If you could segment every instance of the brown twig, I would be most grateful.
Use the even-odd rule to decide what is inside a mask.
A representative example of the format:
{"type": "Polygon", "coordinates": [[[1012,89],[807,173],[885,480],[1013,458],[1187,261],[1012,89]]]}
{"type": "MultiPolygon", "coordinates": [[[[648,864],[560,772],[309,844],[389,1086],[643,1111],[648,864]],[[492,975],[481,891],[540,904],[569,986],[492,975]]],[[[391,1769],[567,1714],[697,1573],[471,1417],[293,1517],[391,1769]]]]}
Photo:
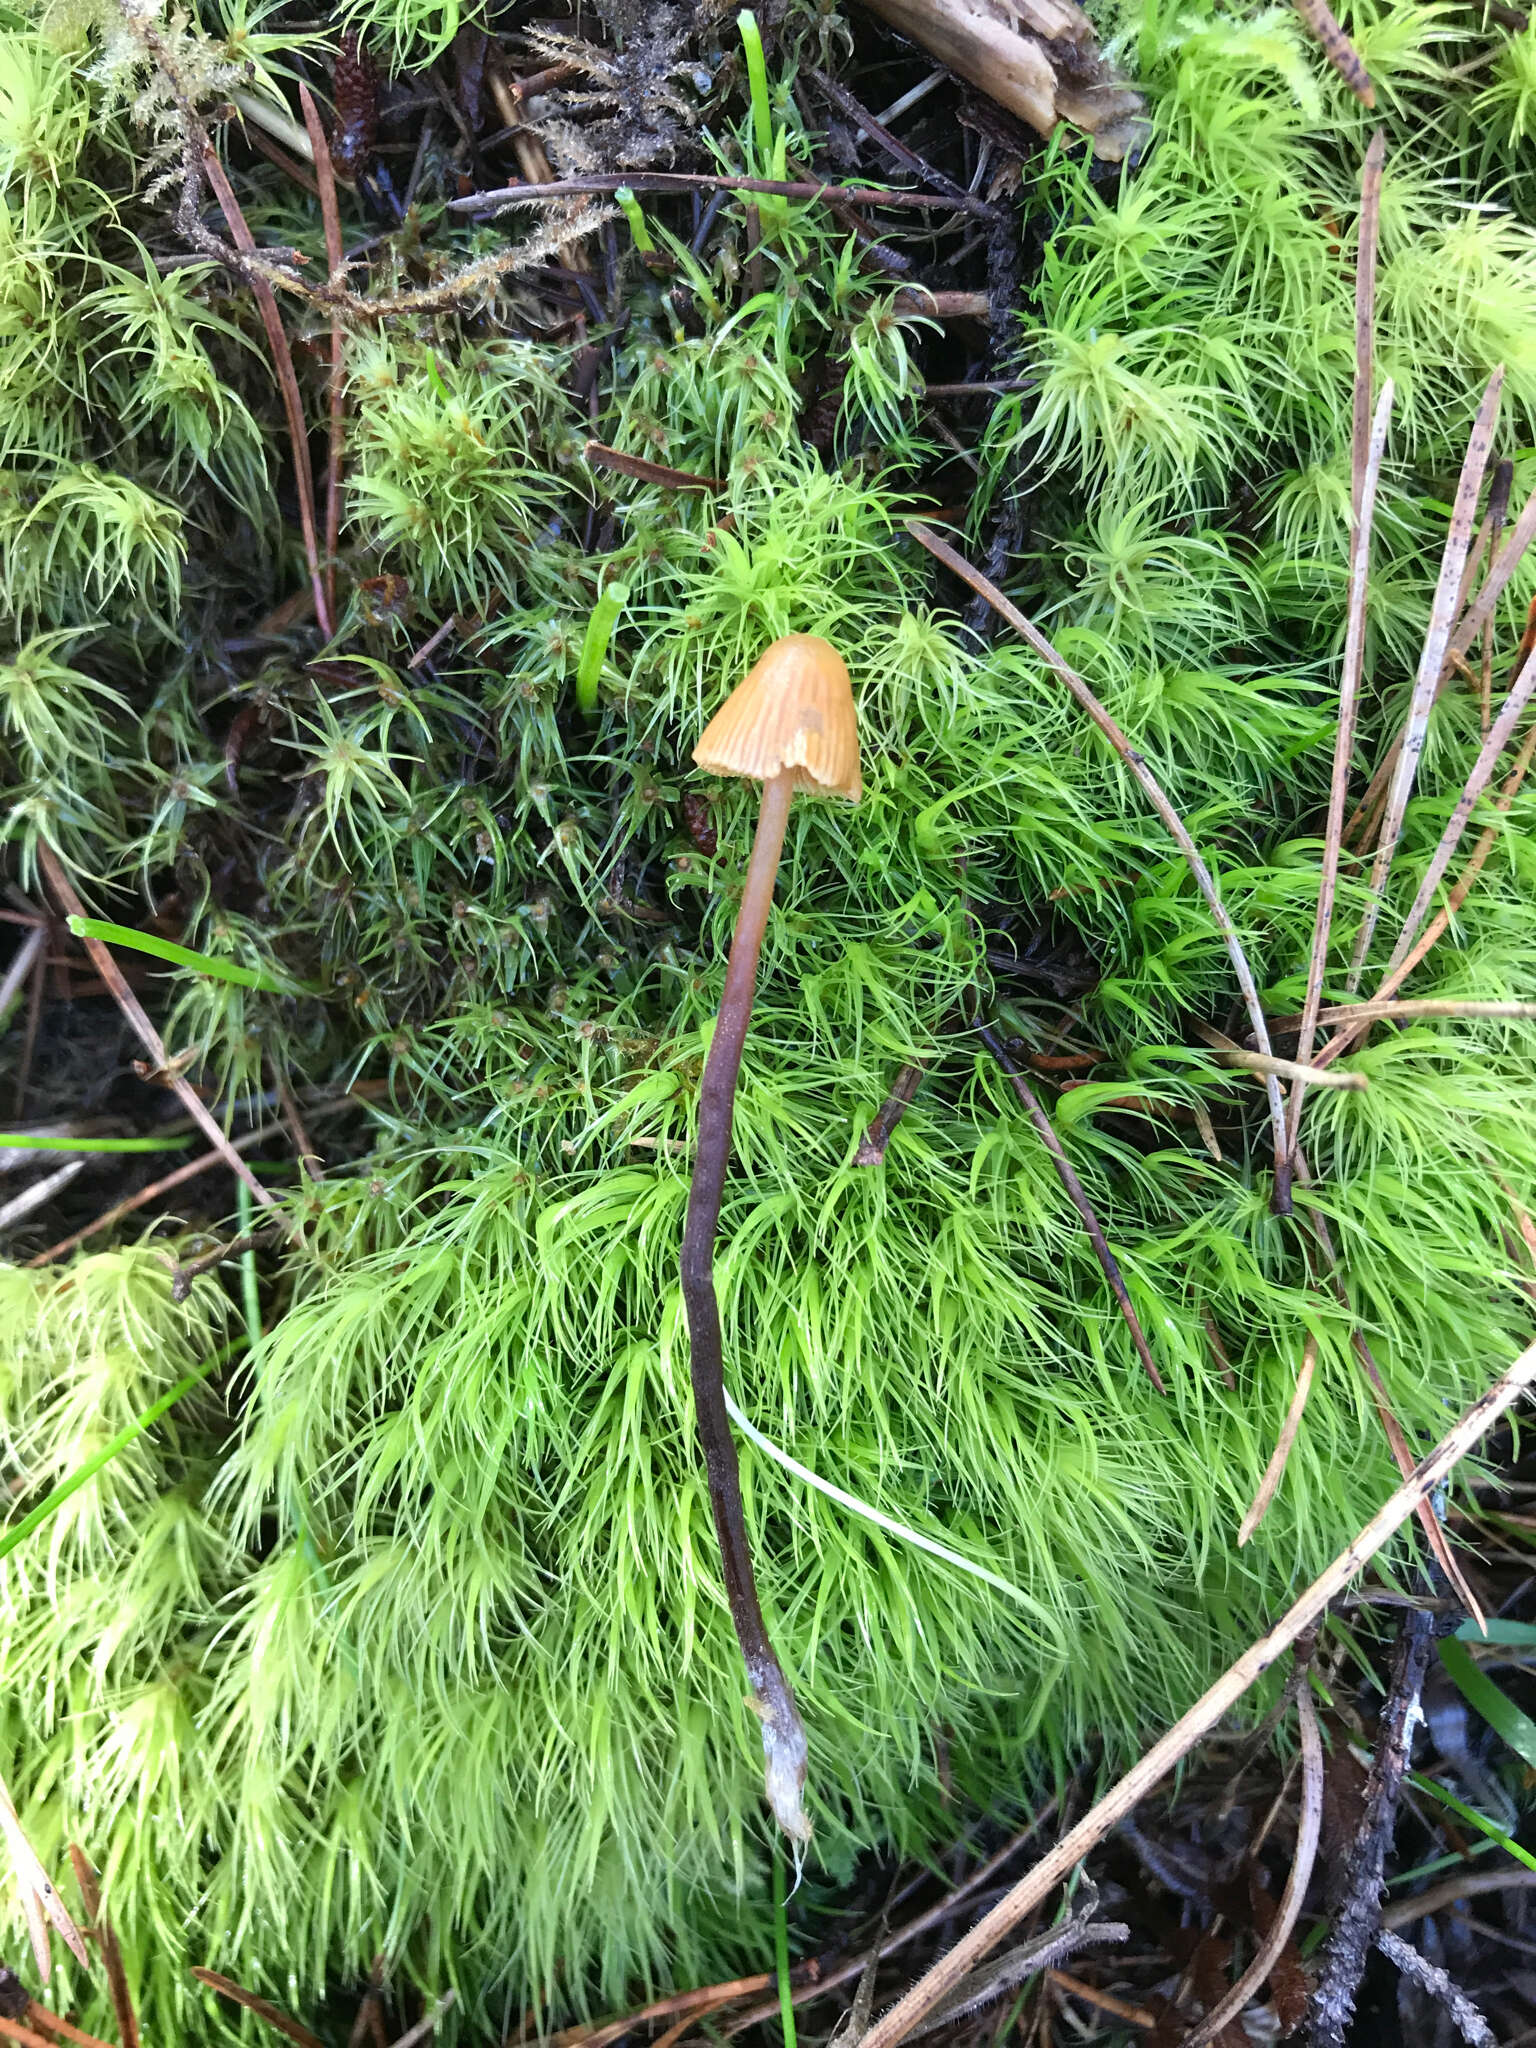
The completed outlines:
{"type": "MultiPolygon", "coordinates": [[[[339,317],[333,316],[330,336],[329,427],[327,461],[323,568],[325,596],[332,626],[336,618],[336,586],[345,438],[345,334],[339,317]]],[[[308,86],[300,81],[299,94],[303,117],[313,150],[330,282],[345,285],[345,258],[334,167],[324,128],[308,86]]]]}
{"type": "Polygon", "coordinates": [[[298,1105],[284,1076],[274,1068],[274,1084],[278,1102],[302,1172],[312,1182],[319,1182],[322,1177],[323,1161],[313,1145],[301,1115],[298,1105]]]}
{"type": "Polygon", "coordinates": [[[1300,1727],[1302,1778],[1296,1845],[1288,1881],[1275,1917],[1241,1977],[1186,2035],[1180,2048],[1203,2048],[1240,2014],[1265,1981],[1290,1938],[1302,1908],[1311,1877],[1318,1844],[1323,1806],[1324,1774],[1322,1743],[1309,1679],[1304,1673],[1295,1694],[1300,1727]]]}
{"type": "Polygon", "coordinates": [[[1303,1359],[1296,1386],[1276,1446],[1253,1501],[1243,1518],[1237,1538],[1238,1546],[1242,1547],[1249,1541],[1272,1503],[1283,1476],[1288,1457],[1299,1429],[1315,1371],[1317,1359],[1317,1339],[1310,1330],[1305,1339],[1303,1359]]]}
{"type": "MultiPolygon", "coordinates": [[[[207,1152],[116,1204],[68,1236],[23,1262],[26,1267],[33,1268],[48,1264],[152,1200],[217,1165],[227,1164],[226,1154],[221,1150],[207,1152]]],[[[277,1123],[268,1123],[232,1141],[233,1150],[244,1151],[278,1134],[282,1127],[277,1123]]]]}
{"type": "Polygon", "coordinates": [[[970,198],[964,187],[952,180],[894,135],[844,87],[812,66],[808,74],[832,105],[854,122],[894,161],[952,199],[970,198]]]}
{"type": "Polygon", "coordinates": [[[868,1127],[855,1155],[853,1165],[863,1167],[881,1165],[895,1129],[914,1099],[928,1070],[920,1063],[907,1063],[900,1068],[885,1102],[868,1127]]]}
{"type": "Polygon", "coordinates": [[[1107,1283],[1119,1307],[1133,1343],[1152,1384],[1160,1394],[1167,1393],[1119,1268],[1087,1195],[1045,1111],[1000,1037],[987,1024],[976,1024],[977,1035],[1009,1081],[1044,1144],[1063,1187],[1081,1219],[1107,1283]]]}
{"type": "Polygon", "coordinates": [[[855,205],[948,210],[996,218],[997,210],[990,202],[965,193],[957,198],[944,193],[914,192],[809,180],[778,181],[745,177],[672,172],[640,171],[617,174],[593,174],[494,189],[447,201],[447,212],[474,213],[572,196],[610,194],[626,188],[639,193],[739,192],[769,195],[806,201],[840,200],[855,205]]]}
{"type": "MultiPolygon", "coordinates": [[[[765,1989],[775,1980],[770,1972],[671,1994],[623,2016],[594,2026],[582,2024],[572,2026],[544,2039],[537,2048],[604,2048],[650,2021],[709,2008],[765,1989]]],[[[769,2010],[778,2011],[776,1998],[769,2010]]]]}
{"type": "Polygon", "coordinates": [[[55,2048],[55,2044],[46,2036],[4,2015],[0,2015],[0,2038],[17,2042],[23,2048],[55,2048]]]}
{"type": "MultiPolygon", "coordinates": [[[[1365,645],[1370,548],[1376,498],[1393,396],[1392,380],[1385,382],[1372,420],[1369,402],[1373,377],[1376,266],[1385,133],[1377,129],[1364,160],[1356,277],[1355,324],[1356,359],[1352,422],[1352,524],[1350,541],[1348,610],[1331,781],[1308,979],[1296,1056],[1303,1065],[1310,1059],[1326,970],[1343,840],[1344,811],[1355,741],[1365,645]]],[[[1296,1146],[1305,1091],[1304,1082],[1293,1089],[1288,1124],[1290,1150],[1296,1146]]]]}
{"type": "MultiPolygon", "coordinates": [[[[1505,542],[1496,555],[1481,589],[1452,636],[1446,656],[1447,665],[1465,658],[1475,641],[1489,623],[1498,600],[1524,555],[1536,537],[1536,491],[1532,492],[1505,542]]],[[[1515,665],[1523,661],[1530,649],[1523,640],[1515,665]]]]}
{"type": "MultiPolygon", "coordinates": [[[[263,322],[288,425],[304,548],[315,600],[316,617],[323,636],[329,641],[333,631],[333,620],[322,575],[306,424],[291,349],[281,320],[272,283],[257,273],[249,278],[263,322]]],[[[229,179],[212,146],[204,141],[201,169],[215,193],[236,248],[249,257],[255,254],[257,246],[229,179]]]]}
{"type": "Polygon", "coordinates": [[[1504,379],[1502,365],[1491,375],[1469,437],[1443,551],[1440,570],[1414,688],[1389,789],[1369,887],[1370,891],[1355,942],[1346,986],[1352,992],[1358,985],[1383,904],[1386,884],[1401,833],[1455,621],[1454,604],[1471,537],[1483,476],[1491,451],[1504,379]]]}
{"type": "Polygon", "coordinates": [[[1374,1754],[1360,1820],[1330,1889],[1329,1914],[1331,1924],[1311,2013],[1310,2048],[1343,2048],[1370,1947],[1381,1928],[1382,1871],[1395,1830],[1397,1810],[1433,1635],[1433,1616],[1411,1609],[1403,1615],[1386,1702],[1379,1719],[1374,1754]]]}
{"type": "Polygon", "coordinates": [[[708,491],[719,491],[725,488],[723,480],[677,469],[626,453],[593,439],[584,442],[584,457],[592,466],[622,474],[640,481],[656,484],[673,489],[708,491]]]}
{"type": "Polygon", "coordinates": [[[193,1966],[191,1974],[201,1983],[246,2009],[269,2026],[299,2044],[299,2048],[324,2048],[324,2044],[298,2021],[261,1996],[245,1989],[225,1975],[202,1966],[193,1966]]]}
{"type": "Polygon", "coordinates": [[[1249,1647],[1186,1713],[989,1913],[954,1946],[870,2031],[863,2048],[895,2048],[994,1947],[1057,1887],[1096,1844],[1170,1774],[1201,1738],[1211,1731],[1287,1648],[1321,1618],[1327,1607],[1536,1377],[1536,1346],[1534,1342],[1502,1373],[1269,1632],[1249,1647]]]}
{"type": "Polygon", "coordinates": [[[102,1913],[99,1888],[95,1871],[80,1846],[70,1843],[68,1853],[89,1927],[101,1953],[119,2035],[120,2048],[140,2048],[140,2031],[121,1951],[110,1923],[102,1913]]]}
{"type": "MultiPolygon", "coordinates": [[[[919,520],[904,521],[907,531],[1001,615],[1045,660],[1098,727],[1147,796],[1179,848],[1223,938],[1247,1010],[1258,1051],[1269,1055],[1271,1048],[1259,992],[1240,939],[1217,890],[1216,883],[1183,822],[1144,759],[1085,682],[1038,629],[986,576],[919,520]]],[[[1279,1213],[1290,1212],[1290,1159],[1286,1140],[1285,1109],[1277,1078],[1267,1076],[1275,1158],[1274,1206],[1279,1213]]]]}
{"type": "Polygon", "coordinates": [[[1297,11],[1317,39],[1331,65],[1367,109],[1375,107],[1375,89],[1363,62],[1338,21],[1323,0],[1295,0],[1297,11]]]}
{"type": "MultiPolygon", "coordinates": [[[[223,1157],[264,1206],[278,1213],[280,1205],[252,1172],[185,1077],[174,1072],[163,1040],[122,974],[107,946],[101,940],[88,936],[81,939],[98,971],[157,1068],[169,1075],[171,1087],[195,1121],[223,1157]]],[[[39,859],[56,900],[67,915],[85,917],[84,907],[54,853],[45,844],[39,846],[39,859]]]]}

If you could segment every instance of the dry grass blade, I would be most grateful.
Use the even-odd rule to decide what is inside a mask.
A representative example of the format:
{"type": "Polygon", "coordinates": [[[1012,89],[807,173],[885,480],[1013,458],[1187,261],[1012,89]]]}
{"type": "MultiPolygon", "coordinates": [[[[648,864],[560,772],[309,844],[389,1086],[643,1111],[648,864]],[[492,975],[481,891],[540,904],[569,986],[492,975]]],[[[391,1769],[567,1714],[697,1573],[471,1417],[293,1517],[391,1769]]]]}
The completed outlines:
{"type": "Polygon", "coordinates": [[[1290,1875],[1275,1918],[1245,1971],[1219,2003],[1186,2035],[1181,2048],[1202,2048],[1237,2018],[1265,1982],[1273,1965],[1284,1949],[1299,1916],[1310,1881],[1319,1840],[1323,1803],[1324,1768],[1321,1738],[1309,1680],[1304,1674],[1296,1695],[1302,1754],[1302,1784],[1296,1845],[1290,1875]]]}
{"type": "Polygon", "coordinates": [[[103,1916],[96,1874],[82,1850],[76,1844],[69,1844],[68,1853],[80,1893],[84,1912],[103,1958],[120,2041],[120,2048],[140,2048],[140,2030],[120,1949],[110,1922],[103,1916]]]}
{"type": "Polygon", "coordinates": [[[1112,2015],[1143,2031],[1152,2031],[1158,2024],[1157,2017],[1150,2011],[1116,1995],[1089,1984],[1065,1971],[1053,1969],[1046,1972],[1047,1981],[1066,1994],[1112,2015]]]}
{"type": "Polygon", "coordinates": [[[1448,665],[1465,658],[1479,635],[1491,621],[1495,605],[1527,550],[1536,538],[1536,491],[1526,502],[1508,538],[1498,552],[1481,589],[1452,636],[1445,658],[1448,665]]]}
{"type": "Polygon", "coordinates": [[[89,1968],[89,1957],[81,1931],[69,1914],[27,1838],[6,1785],[0,1779],[0,1826],[26,1913],[40,1984],[47,1985],[52,1973],[46,1926],[50,1923],[80,1964],[89,1968]]]}
{"type": "MultiPolygon", "coordinates": [[[[89,936],[81,937],[98,971],[157,1068],[168,1076],[170,1086],[227,1164],[231,1166],[264,1206],[280,1214],[280,1205],[255,1176],[190,1084],[174,1071],[160,1034],[128,985],[106,944],[89,936]]],[[[55,856],[45,844],[39,847],[39,857],[51,889],[66,914],[85,917],[84,907],[55,856]]]]}
{"type": "Polygon", "coordinates": [[[671,489],[706,491],[719,491],[726,487],[721,479],[680,470],[630,454],[593,439],[584,442],[583,455],[591,466],[671,489]]]}
{"type": "MultiPolygon", "coordinates": [[[[336,570],[339,535],[345,439],[345,333],[339,318],[333,316],[330,337],[329,427],[323,565],[324,588],[332,626],[336,617],[336,570]]],[[[299,97],[316,169],[330,284],[345,287],[345,260],[334,167],[324,129],[308,86],[300,81],[299,97]]]]}
{"type": "MultiPolygon", "coordinates": [[[[1308,980],[1295,1059],[1305,1065],[1311,1055],[1330,942],[1344,832],[1344,814],[1358,719],[1359,691],[1363,673],[1371,531],[1394,389],[1390,378],[1385,384],[1368,428],[1365,419],[1370,385],[1375,269],[1384,137],[1379,130],[1368,151],[1363,182],[1357,298],[1357,360],[1352,492],[1354,511],[1351,539],[1348,613],[1333,764],[1308,980]]],[[[1287,1134],[1292,1152],[1298,1139],[1305,1083],[1293,1089],[1287,1134]]]]}
{"type": "Polygon", "coordinates": [[[1045,1111],[999,1037],[987,1026],[978,1026],[978,1036],[1003,1071],[1049,1153],[1061,1183],[1082,1220],[1100,1267],[1117,1303],[1141,1362],[1158,1393],[1167,1393],[1131,1300],[1122,1275],[1087,1195],[1045,1111]]]}
{"type": "Polygon", "coordinates": [[[0,982],[0,1022],[2,1022],[41,955],[47,942],[47,933],[45,925],[38,925],[23,941],[0,982]]]}
{"type": "MultiPolygon", "coordinates": [[[[689,2016],[765,1989],[774,1981],[770,1972],[672,1994],[624,2016],[594,2025],[578,2024],[545,2038],[536,2048],[603,2048],[650,2021],[681,2015],[689,2016]]],[[[770,2010],[778,2010],[776,2000],[770,2010]]]]}
{"type": "Polygon", "coordinates": [[[264,1998],[245,1989],[223,1974],[201,1966],[193,1966],[191,1974],[200,1982],[249,2011],[269,2026],[305,2048],[324,2048],[324,2044],[299,2022],[264,1998]]]}
{"type": "Polygon", "coordinates": [[[1323,0],[1295,0],[1297,12],[1317,39],[1329,62],[1362,104],[1369,109],[1375,106],[1375,89],[1363,62],[1338,21],[1323,0]]]}
{"type": "MultiPolygon", "coordinates": [[[[334,627],[321,567],[306,424],[292,355],[271,284],[254,274],[249,279],[258,303],[289,430],[302,534],[318,620],[324,638],[330,639],[334,627]]],[[[258,248],[226,173],[211,145],[205,147],[201,165],[222,209],[235,247],[248,256],[258,248]]]]}
{"type": "MultiPolygon", "coordinates": [[[[1214,880],[1193,839],[1144,759],[1087,685],[1032,622],[1007,599],[987,577],[921,521],[906,520],[906,530],[953,573],[975,591],[1030,644],[1058,676],[1112,746],[1160,816],[1180,850],[1223,938],[1240,990],[1258,1051],[1267,1055],[1272,1051],[1258,989],[1239,937],[1222,902],[1214,880]]],[[[1285,1214],[1291,1209],[1289,1154],[1286,1141],[1285,1108],[1278,1081],[1272,1074],[1265,1079],[1273,1129],[1275,1160],[1275,1208],[1285,1214]]]]}
{"type": "Polygon", "coordinates": [[[1507,1889],[1536,1889],[1536,1871],[1522,1866],[1510,1866],[1496,1871],[1469,1871],[1452,1877],[1422,1893],[1387,1905],[1381,1915],[1382,1929],[1393,1931],[1413,1924],[1467,1898],[1498,1893],[1507,1889]]]}
{"type": "Polygon", "coordinates": [[[894,2048],[1063,1880],[1101,1839],[1145,1798],[1222,1719],[1284,1651],[1290,1648],[1498,1419],[1536,1379],[1536,1346],[1533,1342],[1480,1397],[1363,1528],[1266,1635],[1250,1646],[1199,1700],[984,1918],[973,1928],[871,2029],[864,2048],[894,2048]]]}
{"type": "Polygon", "coordinates": [[[1368,1087],[1367,1077],[1360,1074],[1336,1074],[1319,1067],[1279,1056],[1236,1048],[1218,1048],[1212,1052],[1217,1064],[1238,1070],[1289,1080],[1299,1086],[1309,1084],[1363,1091],[1368,1087]]]}
{"type": "Polygon", "coordinates": [[[1388,976],[1399,966],[1411,948],[1427,916],[1431,900],[1456,851],[1472,811],[1490,781],[1499,758],[1509,744],[1536,688],[1536,653],[1526,659],[1469,774],[1461,794],[1423,877],[1386,970],[1388,976]]]}
{"type": "MultiPolygon", "coordinates": [[[[1325,1026],[1379,1021],[1385,1019],[1408,1021],[1421,1018],[1524,1019],[1536,1017],[1536,1002],[1445,998],[1408,999],[1399,1001],[1374,995],[1369,1001],[1326,1008],[1319,1013],[1318,1022],[1325,1026]]],[[[1286,1027],[1287,1020],[1277,1020],[1277,1029],[1286,1027]]],[[[1536,731],[1530,744],[1536,751],[1536,731]]]]}
{"type": "Polygon", "coordinates": [[[1317,1359],[1317,1339],[1310,1331],[1305,1340],[1303,1360],[1294,1392],[1276,1446],[1253,1501],[1244,1516],[1237,1539],[1240,1548],[1248,1542],[1264,1517],[1278,1490],[1291,1449],[1297,1436],[1314,1376],[1317,1359]]]}
{"type": "Polygon", "coordinates": [[[1500,366],[1489,380],[1471,433],[1458,484],[1418,672],[1389,790],[1370,882],[1370,894],[1355,943],[1347,985],[1351,992],[1357,987],[1378,920],[1386,884],[1404,820],[1450,640],[1455,603],[1472,536],[1477,503],[1492,445],[1505,374],[1500,366]]]}

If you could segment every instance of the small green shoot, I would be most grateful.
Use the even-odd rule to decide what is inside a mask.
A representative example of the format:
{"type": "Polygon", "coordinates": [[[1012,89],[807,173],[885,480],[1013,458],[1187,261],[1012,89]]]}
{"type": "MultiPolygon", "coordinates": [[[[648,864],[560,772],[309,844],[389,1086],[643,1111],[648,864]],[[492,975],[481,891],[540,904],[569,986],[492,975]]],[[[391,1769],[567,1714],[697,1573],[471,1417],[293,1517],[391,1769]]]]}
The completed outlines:
{"type": "Polygon", "coordinates": [[[785,2048],[796,2048],[797,2037],[789,1954],[787,1915],[785,1859],[781,1842],[776,1833],[773,1848],[773,1897],[775,1960],[783,2042],[785,2048]]]}
{"type": "Polygon", "coordinates": [[[174,942],[103,920],[72,914],[67,921],[72,934],[128,948],[175,965],[186,967],[238,986],[275,994],[288,993],[282,985],[261,973],[220,957],[202,953],[174,942]]]}
{"type": "Polygon", "coordinates": [[[0,1150],[38,1150],[74,1153],[138,1153],[183,1150],[193,1143],[193,1134],[185,1133],[162,1137],[110,1138],[77,1137],[31,1132],[0,1133],[0,1150]]]}
{"type": "Polygon", "coordinates": [[[1408,1780],[1416,1789],[1438,1800],[1476,1828],[1489,1839],[1531,1870],[1536,1871],[1536,1857],[1486,1816],[1461,1800],[1436,1780],[1418,1773],[1408,1773],[1408,1780]]]}
{"type": "Polygon", "coordinates": [[[579,709],[586,715],[591,716],[597,708],[599,684],[614,626],[628,599],[628,588],[623,582],[612,582],[603,587],[589,617],[580,653],[576,683],[576,698],[579,709]]]}
{"type": "Polygon", "coordinates": [[[656,254],[656,243],[647,226],[642,208],[632,189],[626,186],[617,189],[614,197],[630,228],[635,247],[644,256],[656,254]]]}

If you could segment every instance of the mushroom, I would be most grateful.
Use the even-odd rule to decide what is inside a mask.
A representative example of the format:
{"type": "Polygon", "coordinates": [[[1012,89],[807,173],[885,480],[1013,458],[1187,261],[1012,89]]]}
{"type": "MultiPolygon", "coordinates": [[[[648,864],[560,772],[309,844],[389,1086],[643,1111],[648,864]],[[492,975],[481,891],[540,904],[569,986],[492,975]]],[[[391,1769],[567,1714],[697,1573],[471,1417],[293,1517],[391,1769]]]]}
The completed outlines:
{"type": "Polygon", "coordinates": [[[754,778],[763,784],[761,808],[732,943],[724,988],[700,1088],[697,1148],[682,1245],[682,1290],[690,1336],[692,1383],[728,1602],[749,1678],[752,1705],[762,1724],[767,1797],[780,1826],[797,1841],[808,1841],[811,1827],[802,1802],[808,1752],[804,1727],[763,1620],[745,1528],[737,1455],[725,1405],[720,1321],[713,1277],[713,1252],[730,1152],[734,1095],[754,996],[757,969],[793,794],[799,788],[859,800],[861,787],[856,715],[847,667],[834,648],[818,636],[795,634],[775,640],[709,723],[694,750],[694,762],[713,773],[754,778]]]}

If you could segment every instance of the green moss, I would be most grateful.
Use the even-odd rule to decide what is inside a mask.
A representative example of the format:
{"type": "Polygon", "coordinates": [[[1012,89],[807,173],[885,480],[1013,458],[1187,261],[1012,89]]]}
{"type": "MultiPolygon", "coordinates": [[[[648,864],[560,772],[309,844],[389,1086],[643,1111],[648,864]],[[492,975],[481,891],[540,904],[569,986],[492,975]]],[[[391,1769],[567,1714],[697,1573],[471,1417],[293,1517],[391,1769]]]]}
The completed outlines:
{"type": "MultiPolygon", "coordinates": [[[[821,208],[765,208],[761,292],[746,294],[746,208],[732,200],[701,257],[647,215],[672,281],[630,257],[595,429],[605,442],[704,482],[675,491],[590,469],[565,347],[523,338],[505,289],[351,331],[342,623],[325,651],[293,630],[238,667],[226,647],[304,580],[269,493],[288,456],[250,302],[201,264],[159,275],[110,102],[141,57],[0,33],[0,327],[19,341],[0,369],[0,546],[12,577],[0,720],[17,875],[45,840],[121,916],[175,879],[190,944],[260,970],[283,994],[175,970],[162,985],[166,1035],[219,1095],[247,1105],[273,1081],[385,1081],[368,1157],[294,1203],[307,1241],[270,1280],[274,1326],[250,1369],[159,1425],[0,1572],[7,1779],[47,1860],[73,1836],[98,1857],[148,2026],[171,2039],[218,2029],[184,1965],[210,1962],[306,2011],[377,1956],[489,2026],[505,2006],[575,2009],[768,1960],[766,1816],[694,1441],[675,1271],[698,1078],[751,833],[751,798],[690,768],[699,725],[773,635],[821,631],[846,654],[862,709],[867,795],[858,809],[797,805],[744,1074],[721,1265],[730,1388],[759,1430],[825,1479],[984,1568],[1002,1591],[847,1513],[754,1450],[743,1463],[766,1608],[810,1727],[818,1887],[877,1845],[919,1854],[943,1825],[935,1743],[978,1803],[1026,1802],[1098,1736],[1118,1756],[1177,1710],[1380,1500],[1392,1473],[1349,1341],[1364,1330],[1406,1430],[1426,1440],[1529,1331],[1503,1183],[1529,1203],[1536,1178],[1528,1025],[1460,1022],[1395,1031],[1353,1056],[1369,1092],[1310,1094],[1306,1144],[1350,1307],[1311,1286],[1303,1224],[1272,1216],[1261,1092],[1196,1045],[1192,1020],[1228,1023],[1231,963],[1189,876],[1117,760],[1027,648],[966,634],[903,528],[938,459],[919,384],[928,327],[871,284],[821,208]],[[1063,998],[1009,964],[1030,939],[1076,961],[1074,1037],[1104,1057],[1050,1109],[1118,1256],[1170,1392],[1152,1393],[1033,1127],[956,1021],[974,988],[1030,1049],[1054,1045],[1063,998]],[[1284,1486],[1253,1544],[1234,1547],[1312,1331],[1321,1367],[1284,1486]],[[851,1159],[900,1066],[929,1072],[877,1171],[851,1159]],[[576,701],[589,621],[622,583],[590,709],[576,701]],[[841,382],[826,453],[801,438],[810,377],[841,382]]],[[[1024,495],[1030,538],[1010,581],[1134,737],[1208,853],[1274,1013],[1299,1005],[1310,943],[1345,594],[1356,175],[1366,127],[1290,15],[1144,5],[1116,25],[1152,101],[1155,141],[1136,176],[1099,185],[1060,151],[1032,166],[1025,205],[1047,248],[1017,335],[1029,387],[993,408],[971,520],[1024,495]]],[[[1394,730],[1424,632],[1453,475],[1483,379],[1502,361],[1517,504],[1532,478],[1530,177],[1489,167],[1484,120],[1441,68],[1495,46],[1506,83],[1521,54],[1432,6],[1352,15],[1387,109],[1380,355],[1401,392],[1378,518],[1363,769],[1394,730]]],[[[157,1251],[131,1247],[40,1275],[0,1267],[5,1456],[27,1501],[220,1340],[229,1306],[210,1281],[177,1310],[157,1251]]],[[[1412,992],[1506,998],[1536,987],[1530,798],[1412,992]]],[[[1455,691],[1437,708],[1379,942],[1387,946],[1476,746],[1476,702],[1455,691]]],[[[407,288],[486,255],[486,231],[413,219],[380,260],[407,288]]],[[[258,231],[322,260],[316,213],[261,169],[241,189],[258,231]]],[[[279,92],[278,56],[250,21],[208,20],[185,68],[212,81],[237,51],[279,92]]],[[[767,75],[729,144],[762,166],[803,144],[767,75]]],[[[402,49],[447,26],[414,6],[369,15],[402,49]]],[[[1342,979],[1364,886],[1345,875],[1330,990],[1342,979]]],[[[1505,647],[1536,584],[1527,566],[1500,607],[1505,647]]],[[[307,403],[324,418],[323,369],[300,350],[307,403]]]]}

